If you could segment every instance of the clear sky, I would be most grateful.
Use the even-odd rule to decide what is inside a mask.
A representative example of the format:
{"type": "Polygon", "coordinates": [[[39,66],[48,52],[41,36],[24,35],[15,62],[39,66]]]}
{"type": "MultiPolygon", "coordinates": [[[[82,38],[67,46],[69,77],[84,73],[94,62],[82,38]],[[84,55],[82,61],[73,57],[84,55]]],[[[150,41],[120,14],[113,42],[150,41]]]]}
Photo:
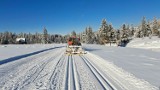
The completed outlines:
{"type": "Polygon", "coordinates": [[[46,27],[49,33],[55,34],[56,33],[61,34],[65,34],[69,33],[74,30],[77,32],[81,32],[84,31],[87,26],[91,26],[93,30],[93,31],[97,31],[99,28],[101,24],[102,19],[104,18],[106,19],[108,23],[112,23],[113,27],[116,28],[120,28],[122,24],[126,23],[128,24],[132,24],[136,25],[139,24],[143,16],[146,16],[146,18],[151,20],[154,16],[158,18],[160,18],[160,0],[0,0],[0,32],[6,31],[17,32],[15,33],[24,32],[29,32],[33,33],[37,32],[41,33],[43,29],[43,27],[46,27]]]}

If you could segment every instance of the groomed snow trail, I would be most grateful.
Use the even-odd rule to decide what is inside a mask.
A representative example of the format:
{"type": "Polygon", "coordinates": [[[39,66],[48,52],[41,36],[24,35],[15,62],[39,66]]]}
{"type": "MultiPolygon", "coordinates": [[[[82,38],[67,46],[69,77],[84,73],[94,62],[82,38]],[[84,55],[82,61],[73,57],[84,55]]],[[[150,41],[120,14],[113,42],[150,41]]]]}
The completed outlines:
{"type": "Polygon", "coordinates": [[[62,47],[60,48],[56,48],[52,50],[47,51],[31,56],[26,57],[15,61],[0,65],[0,73],[1,71],[0,78],[0,90],[156,90],[156,88],[152,87],[149,83],[145,82],[142,81],[134,77],[110,63],[97,56],[92,54],[88,52],[87,54],[83,55],[68,55],[64,54],[65,48],[66,47],[62,47]]]}
{"type": "Polygon", "coordinates": [[[146,81],[135,77],[134,75],[126,71],[121,68],[118,67],[111,62],[107,62],[109,61],[103,59],[98,56],[91,53],[88,53],[86,56],[87,59],[88,57],[89,62],[92,63],[92,64],[96,69],[97,67],[99,71],[100,69],[100,73],[105,76],[106,80],[107,78],[111,84],[109,85],[114,85],[117,89],[118,90],[159,90],[158,88],[152,85],[146,81]]]}
{"type": "Polygon", "coordinates": [[[91,63],[88,59],[83,56],[81,56],[81,57],[89,68],[94,75],[97,79],[103,88],[103,89],[108,90],[116,90],[116,87],[115,89],[114,85],[111,84],[101,73],[96,67],[92,64],[91,63]]]}
{"type": "Polygon", "coordinates": [[[63,54],[64,48],[63,48],[59,50],[56,49],[52,51],[36,55],[36,56],[25,58],[21,60],[15,61],[18,63],[20,63],[25,62],[25,63],[15,66],[14,67],[15,62],[8,63],[4,65],[0,66],[1,70],[12,67],[12,65],[14,66],[12,71],[11,69],[10,72],[6,72],[0,79],[1,83],[0,84],[0,88],[4,89],[5,90],[16,89],[14,90],[24,89],[22,90],[26,89],[30,90],[34,88],[35,89],[45,88],[45,90],[48,86],[49,81],[49,77],[50,77],[53,71],[56,66],[56,64],[60,61],[63,54]],[[4,68],[5,67],[7,68],[4,68]]]}

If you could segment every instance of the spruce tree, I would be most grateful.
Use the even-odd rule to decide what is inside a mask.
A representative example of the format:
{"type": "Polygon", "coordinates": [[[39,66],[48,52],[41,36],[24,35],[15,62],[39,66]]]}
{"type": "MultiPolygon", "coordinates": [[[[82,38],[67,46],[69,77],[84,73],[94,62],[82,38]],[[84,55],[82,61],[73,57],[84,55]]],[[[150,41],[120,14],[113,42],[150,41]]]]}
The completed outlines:
{"type": "Polygon", "coordinates": [[[76,37],[76,33],[77,32],[73,31],[71,32],[71,36],[72,36],[76,37]]]}
{"type": "Polygon", "coordinates": [[[146,18],[144,16],[141,23],[140,36],[141,38],[146,37],[146,33],[147,35],[146,30],[146,25],[147,27],[146,18]]]}
{"type": "Polygon", "coordinates": [[[131,26],[131,34],[130,32],[131,37],[133,37],[135,32],[134,26],[132,24],[131,26]]]}
{"type": "Polygon", "coordinates": [[[158,23],[156,18],[154,17],[153,25],[152,30],[152,34],[153,36],[157,36],[158,34],[158,23]]]}
{"type": "Polygon", "coordinates": [[[87,30],[87,32],[86,39],[87,43],[92,44],[93,42],[93,32],[91,27],[89,26],[87,30]]]}
{"type": "Polygon", "coordinates": [[[48,33],[46,28],[44,26],[43,33],[43,43],[46,43],[44,44],[48,43],[48,33]]]}
{"type": "Polygon", "coordinates": [[[129,31],[125,24],[123,24],[122,27],[122,29],[120,33],[121,35],[121,41],[123,41],[127,42],[129,37],[129,32],[128,34],[129,31]]]}
{"type": "Polygon", "coordinates": [[[102,44],[106,44],[104,43],[108,42],[109,39],[107,33],[108,35],[108,28],[109,28],[107,23],[105,18],[104,20],[103,18],[102,23],[102,24],[100,28],[100,29],[99,33],[100,31],[99,35],[100,33],[99,37],[100,36],[99,40],[100,38],[100,43],[102,44]]]}

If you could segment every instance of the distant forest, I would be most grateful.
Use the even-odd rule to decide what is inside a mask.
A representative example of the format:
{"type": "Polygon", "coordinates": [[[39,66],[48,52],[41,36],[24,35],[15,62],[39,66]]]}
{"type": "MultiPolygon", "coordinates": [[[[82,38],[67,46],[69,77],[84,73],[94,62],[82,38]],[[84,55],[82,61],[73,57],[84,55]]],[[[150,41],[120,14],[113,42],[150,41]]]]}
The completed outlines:
{"type": "Polygon", "coordinates": [[[48,34],[47,30],[45,27],[42,31],[42,33],[39,33],[37,32],[33,34],[29,33],[16,33],[7,31],[5,32],[0,32],[0,44],[33,44],[40,43],[44,44],[55,43],[66,43],[68,38],[72,36],[74,36],[79,37],[82,43],[93,44],[100,44],[115,43],[118,45],[126,44],[127,43],[134,38],[143,38],[145,37],[152,38],[152,36],[158,36],[160,39],[160,20],[159,20],[155,18],[151,21],[145,19],[147,18],[143,17],[141,21],[140,25],[136,26],[136,27],[132,25],[126,24],[122,24],[121,28],[119,29],[113,29],[115,28],[111,25],[113,24],[108,24],[107,20],[105,19],[102,20],[99,30],[93,32],[92,27],[90,26],[86,27],[84,31],[80,33],[77,34],[76,31],[72,31],[70,34],[64,35],[57,34],[51,35],[53,34],[48,34]],[[24,41],[18,40],[16,39],[19,38],[23,38],[24,41]]]}

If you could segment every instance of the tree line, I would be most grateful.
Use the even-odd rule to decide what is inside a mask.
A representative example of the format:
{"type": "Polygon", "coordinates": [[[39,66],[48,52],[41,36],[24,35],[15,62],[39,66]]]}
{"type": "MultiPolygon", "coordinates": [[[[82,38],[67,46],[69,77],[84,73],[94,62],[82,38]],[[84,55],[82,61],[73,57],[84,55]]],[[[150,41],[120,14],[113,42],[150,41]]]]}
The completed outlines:
{"type": "Polygon", "coordinates": [[[33,34],[34,33],[19,33],[19,34],[6,31],[4,32],[0,32],[0,44],[18,44],[21,42],[17,42],[16,39],[19,38],[25,38],[26,40],[26,42],[25,40],[26,44],[31,44],[40,43],[44,44],[51,43],[65,43],[66,41],[65,37],[61,36],[63,35],[57,34],[55,34],[51,35],[53,34],[48,34],[47,30],[45,27],[43,30],[43,33],[39,33],[37,32],[33,34]]]}
{"type": "Polygon", "coordinates": [[[145,17],[143,17],[141,22],[140,25],[136,26],[136,27],[132,25],[126,24],[122,24],[121,28],[119,29],[113,29],[115,28],[111,25],[113,24],[108,24],[106,19],[104,19],[102,20],[100,28],[97,31],[93,32],[92,28],[90,26],[85,29],[84,32],[83,32],[77,35],[81,38],[81,42],[91,44],[95,43],[98,44],[116,43],[118,45],[124,45],[128,43],[128,42],[134,38],[142,38],[147,37],[152,38],[152,36],[158,36],[160,39],[160,21],[158,21],[155,17],[150,23],[149,19],[148,22],[145,17]]]}
{"type": "Polygon", "coordinates": [[[16,38],[25,38],[27,44],[42,43],[46,44],[47,43],[66,43],[68,38],[71,36],[75,36],[79,37],[82,43],[93,44],[100,44],[115,43],[118,45],[126,44],[128,42],[134,38],[142,38],[147,37],[152,38],[152,36],[156,36],[160,37],[160,21],[159,21],[155,18],[151,21],[145,19],[147,18],[143,17],[141,21],[140,25],[136,26],[136,27],[132,25],[126,24],[122,24],[121,28],[117,29],[116,29],[111,25],[113,24],[109,24],[106,19],[103,19],[100,26],[99,30],[95,31],[94,32],[91,26],[84,28],[86,29],[82,32],[77,34],[75,31],[72,31],[71,34],[68,34],[63,36],[59,34],[48,34],[47,30],[44,26],[43,32],[41,33],[35,32],[37,33],[19,33],[19,34],[6,31],[7,32],[0,32],[0,44],[15,44],[20,43],[16,41],[16,38]]]}

